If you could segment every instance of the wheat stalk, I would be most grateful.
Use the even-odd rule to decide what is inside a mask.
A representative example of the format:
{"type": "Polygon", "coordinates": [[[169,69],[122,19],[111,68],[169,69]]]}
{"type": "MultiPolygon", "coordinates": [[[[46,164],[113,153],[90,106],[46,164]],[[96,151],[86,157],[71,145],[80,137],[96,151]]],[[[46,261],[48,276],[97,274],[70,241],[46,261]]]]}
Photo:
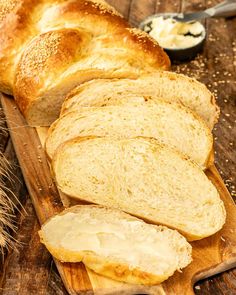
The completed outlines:
{"type": "Polygon", "coordinates": [[[0,252],[3,252],[3,248],[7,247],[7,248],[12,245],[12,239],[10,234],[9,231],[15,230],[15,226],[13,223],[13,218],[12,220],[15,205],[6,192],[10,190],[5,186],[4,182],[4,178],[9,178],[10,177],[9,164],[8,162],[2,153],[0,153],[0,248],[1,248],[0,252]]]}
{"type": "MultiPolygon", "coordinates": [[[[5,184],[5,179],[11,179],[10,165],[8,161],[4,155],[0,151],[0,254],[4,254],[4,249],[11,247],[13,247],[14,243],[14,239],[11,234],[15,231],[16,227],[13,220],[15,207],[16,207],[11,197],[16,198],[14,195],[5,184]]],[[[7,132],[6,128],[4,125],[4,117],[0,108],[0,134],[3,134],[7,132]]]]}

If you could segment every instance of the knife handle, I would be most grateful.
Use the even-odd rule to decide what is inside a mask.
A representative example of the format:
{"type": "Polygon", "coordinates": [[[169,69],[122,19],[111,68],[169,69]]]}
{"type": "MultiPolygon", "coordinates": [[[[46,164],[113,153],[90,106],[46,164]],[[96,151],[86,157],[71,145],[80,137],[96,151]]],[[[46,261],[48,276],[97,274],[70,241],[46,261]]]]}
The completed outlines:
{"type": "Polygon", "coordinates": [[[212,17],[226,17],[235,16],[236,14],[236,1],[234,0],[227,0],[213,7],[206,10],[204,11],[212,17]]]}

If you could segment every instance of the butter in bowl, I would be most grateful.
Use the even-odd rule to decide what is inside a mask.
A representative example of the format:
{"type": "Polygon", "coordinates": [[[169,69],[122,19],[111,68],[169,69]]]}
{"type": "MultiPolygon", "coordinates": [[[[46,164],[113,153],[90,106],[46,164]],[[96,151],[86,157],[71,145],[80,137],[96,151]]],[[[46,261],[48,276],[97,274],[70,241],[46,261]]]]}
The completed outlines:
{"type": "Polygon", "coordinates": [[[164,49],[172,60],[178,60],[180,61],[189,60],[195,57],[198,52],[202,50],[206,35],[206,31],[204,27],[201,23],[197,21],[193,22],[179,22],[172,18],[177,14],[169,13],[164,14],[156,14],[151,16],[146,19],[140,24],[140,28],[146,32],[158,42],[160,46],[164,48],[164,49]]]}

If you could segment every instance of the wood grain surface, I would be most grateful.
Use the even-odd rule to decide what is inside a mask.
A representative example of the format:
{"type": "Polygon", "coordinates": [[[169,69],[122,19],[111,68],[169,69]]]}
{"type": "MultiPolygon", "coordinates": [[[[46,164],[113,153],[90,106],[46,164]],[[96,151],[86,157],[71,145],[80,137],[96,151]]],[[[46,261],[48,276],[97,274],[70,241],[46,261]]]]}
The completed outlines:
{"type": "MultiPolygon", "coordinates": [[[[191,62],[172,66],[173,70],[195,77],[208,86],[210,90],[214,92],[217,97],[217,101],[221,108],[221,116],[219,122],[214,130],[215,142],[215,153],[216,165],[226,185],[235,199],[236,193],[236,164],[235,147],[236,129],[235,125],[236,119],[236,78],[236,18],[226,20],[220,19],[206,21],[208,36],[203,52],[191,62]]],[[[14,236],[18,241],[17,250],[12,251],[6,255],[0,274],[0,294],[67,294],[55,267],[46,251],[39,243],[35,234],[38,228],[37,220],[30,200],[27,193],[8,133],[4,132],[0,137],[0,151],[4,152],[13,165],[14,181],[8,184],[22,202],[24,209],[20,207],[16,217],[18,229],[14,236]]],[[[218,3],[221,1],[179,1],[127,0],[107,1],[115,6],[135,26],[147,16],[155,12],[186,11],[200,10],[218,3]]],[[[236,294],[236,270],[232,270],[197,283],[195,287],[195,294],[236,294]]]]}

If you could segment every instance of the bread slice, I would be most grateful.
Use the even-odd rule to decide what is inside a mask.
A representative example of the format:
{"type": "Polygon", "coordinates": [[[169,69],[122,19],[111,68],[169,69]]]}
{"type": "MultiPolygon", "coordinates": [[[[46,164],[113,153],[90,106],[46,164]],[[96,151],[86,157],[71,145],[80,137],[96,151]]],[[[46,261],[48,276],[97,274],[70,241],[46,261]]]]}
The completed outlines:
{"type": "Polygon", "coordinates": [[[46,143],[46,149],[49,156],[51,158],[59,145],[65,141],[78,136],[105,136],[117,138],[129,138],[138,136],[153,137],[166,144],[174,147],[191,158],[204,168],[208,165],[209,156],[212,149],[212,136],[210,131],[203,121],[197,117],[188,109],[180,105],[162,101],[157,103],[148,105],[112,106],[96,108],[86,108],[68,113],[53,124],[49,130],[48,137],[46,143]]]}
{"type": "Polygon", "coordinates": [[[82,262],[89,268],[100,274],[119,281],[136,284],[144,284],[149,285],[161,283],[174,273],[175,271],[185,267],[191,262],[191,247],[184,238],[176,231],[160,226],[151,225],[120,211],[97,206],[91,206],[76,206],[64,211],[63,213],[53,217],[43,225],[41,231],[39,232],[41,240],[54,257],[65,262],[82,262]]]}
{"type": "Polygon", "coordinates": [[[137,79],[97,79],[83,84],[74,89],[67,97],[63,105],[61,113],[64,114],[66,111],[70,111],[82,106],[87,106],[98,107],[106,105],[115,105],[124,103],[126,104],[133,101],[143,103],[145,103],[150,100],[155,100],[161,97],[163,99],[170,102],[179,102],[188,107],[195,112],[205,120],[209,128],[212,129],[215,122],[216,124],[219,114],[219,109],[215,102],[213,94],[207,89],[205,85],[192,78],[172,72],[155,71],[151,73],[142,75],[137,79]]]}
{"type": "Polygon", "coordinates": [[[177,152],[159,144],[155,139],[139,138],[117,140],[106,138],[76,138],[65,143],[59,147],[52,162],[52,170],[59,189],[64,193],[78,199],[110,207],[118,208],[156,224],[162,224],[178,230],[190,240],[197,240],[211,235],[220,230],[225,221],[225,211],[224,206],[215,187],[198,166],[188,159],[177,152]]]}

